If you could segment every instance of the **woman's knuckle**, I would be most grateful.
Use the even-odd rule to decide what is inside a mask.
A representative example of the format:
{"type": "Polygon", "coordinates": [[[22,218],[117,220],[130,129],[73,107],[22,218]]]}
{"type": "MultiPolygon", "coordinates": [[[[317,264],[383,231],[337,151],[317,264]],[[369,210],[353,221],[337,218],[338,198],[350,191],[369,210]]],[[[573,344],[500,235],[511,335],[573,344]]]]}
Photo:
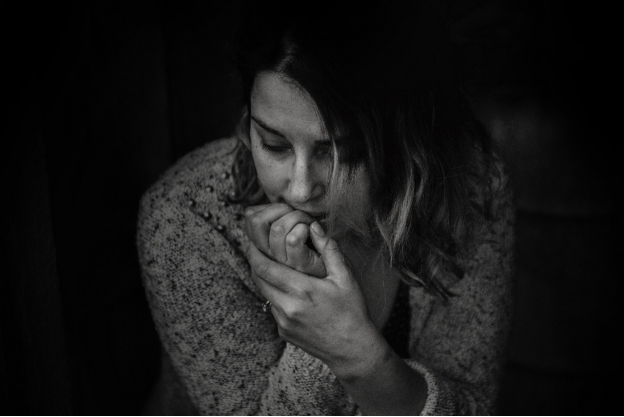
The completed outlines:
{"type": "MultiPolygon", "coordinates": [[[[287,304],[286,304],[281,307],[283,315],[286,319],[290,318],[292,312],[292,308],[287,304]]],[[[284,327],[288,324],[284,322],[285,323],[281,323],[282,327],[284,327]]]]}
{"type": "Polygon", "coordinates": [[[244,210],[244,216],[245,218],[249,218],[254,214],[254,210],[249,207],[244,210]]]}
{"type": "Polygon", "coordinates": [[[263,278],[267,277],[270,273],[270,267],[267,263],[263,262],[256,264],[255,272],[259,277],[263,278]]]}
{"type": "Polygon", "coordinates": [[[280,236],[283,234],[284,228],[282,225],[276,222],[271,225],[270,230],[271,234],[275,235],[276,236],[280,236]]]}
{"type": "Polygon", "coordinates": [[[257,227],[259,227],[260,226],[262,222],[262,219],[256,212],[249,217],[249,220],[252,226],[257,227]]]}
{"type": "Polygon", "coordinates": [[[299,241],[299,237],[298,236],[291,233],[286,238],[286,242],[288,245],[293,247],[298,245],[299,241]]]}
{"type": "Polygon", "coordinates": [[[289,303],[282,308],[285,317],[289,319],[284,325],[285,328],[289,328],[291,323],[290,320],[291,320],[296,317],[298,313],[298,309],[296,305],[296,303],[289,303]]]}

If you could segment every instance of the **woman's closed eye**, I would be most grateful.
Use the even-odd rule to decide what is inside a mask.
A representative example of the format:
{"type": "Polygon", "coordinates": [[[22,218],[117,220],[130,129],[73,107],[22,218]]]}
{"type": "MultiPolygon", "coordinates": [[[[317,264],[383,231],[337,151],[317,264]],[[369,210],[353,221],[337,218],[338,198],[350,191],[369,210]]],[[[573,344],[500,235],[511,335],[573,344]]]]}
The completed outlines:
{"type": "MultiPolygon", "coordinates": [[[[263,150],[270,153],[279,154],[283,154],[288,152],[292,150],[292,145],[290,144],[272,143],[265,140],[261,139],[260,143],[263,150]]],[[[314,152],[315,157],[320,158],[330,157],[333,152],[333,148],[331,144],[327,144],[323,143],[316,146],[314,152]]]]}
{"type": "Polygon", "coordinates": [[[287,152],[291,149],[291,146],[286,144],[274,144],[268,143],[264,140],[262,138],[261,143],[261,147],[267,152],[279,154],[287,152]]]}

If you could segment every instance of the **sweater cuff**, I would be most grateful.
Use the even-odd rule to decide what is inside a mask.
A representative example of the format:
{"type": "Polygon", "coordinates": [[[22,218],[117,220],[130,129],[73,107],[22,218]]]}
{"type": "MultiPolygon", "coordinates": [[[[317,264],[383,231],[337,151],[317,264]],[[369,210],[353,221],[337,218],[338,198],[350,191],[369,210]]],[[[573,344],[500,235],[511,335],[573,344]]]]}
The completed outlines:
{"type": "Polygon", "coordinates": [[[452,415],[453,413],[452,401],[449,401],[447,393],[444,388],[444,382],[440,380],[422,364],[412,359],[406,359],[405,361],[412,369],[421,374],[427,383],[427,399],[423,408],[420,414],[422,416],[429,416],[452,415]]]}
{"type": "MultiPolygon", "coordinates": [[[[420,414],[424,416],[435,415],[453,415],[453,408],[449,406],[448,395],[444,395],[443,382],[438,380],[423,364],[411,359],[406,359],[405,362],[414,370],[423,376],[427,384],[427,396],[425,404],[420,414]]],[[[360,408],[356,406],[354,416],[362,416],[360,408]]]]}
{"type": "MultiPolygon", "coordinates": [[[[424,416],[433,415],[439,415],[440,413],[436,412],[436,406],[438,402],[439,394],[439,390],[438,385],[433,375],[422,364],[410,359],[404,361],[413,369],[424,377],[427,384],[427,396],[425,404],[420,414],[424,416]]],[[[361,409],[357,407],[355,416],[362,416],[361,409]]]]}

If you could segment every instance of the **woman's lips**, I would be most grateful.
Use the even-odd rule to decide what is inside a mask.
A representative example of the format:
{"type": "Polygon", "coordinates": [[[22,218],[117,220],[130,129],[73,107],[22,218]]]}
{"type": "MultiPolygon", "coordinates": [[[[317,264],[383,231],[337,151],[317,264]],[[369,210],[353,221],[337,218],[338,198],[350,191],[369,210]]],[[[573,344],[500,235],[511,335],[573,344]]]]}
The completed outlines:
{"type": "Polygon", "coordinates": [[[301,209],[299,209],[295,207],[293,207],[294,209],[305,213],[309,215],[317,220],[322,220],[326,218],[328,214],[327,212],[319,212],[309,211],[301,209]]]}
{"type": "Polygon", "coordinates": [[[307,213],[309,214],[314,218],[319,221],[320,221],[324,220],[327,216],[327,213],[323,213],[317,214],[307,213]]]}

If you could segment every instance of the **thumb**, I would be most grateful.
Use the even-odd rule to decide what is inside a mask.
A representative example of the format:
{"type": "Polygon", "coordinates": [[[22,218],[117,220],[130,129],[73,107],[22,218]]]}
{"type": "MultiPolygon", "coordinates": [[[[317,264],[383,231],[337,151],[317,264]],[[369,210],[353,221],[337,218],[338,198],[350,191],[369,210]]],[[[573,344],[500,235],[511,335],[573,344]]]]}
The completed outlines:
{"type": "Polygon", "coordinates": [[[318,222],[313,222],[310,227],[312,231],[311,236],[312,242],[320,254],[326,269],[328,276],[334,276],[341,277],[345,274],[349,275],[349,271],[346,265],[344,256],[337,243],[334,239],[329,238],[321,226],[318,222]]]}

